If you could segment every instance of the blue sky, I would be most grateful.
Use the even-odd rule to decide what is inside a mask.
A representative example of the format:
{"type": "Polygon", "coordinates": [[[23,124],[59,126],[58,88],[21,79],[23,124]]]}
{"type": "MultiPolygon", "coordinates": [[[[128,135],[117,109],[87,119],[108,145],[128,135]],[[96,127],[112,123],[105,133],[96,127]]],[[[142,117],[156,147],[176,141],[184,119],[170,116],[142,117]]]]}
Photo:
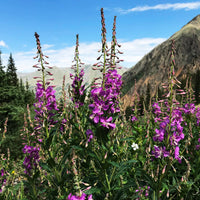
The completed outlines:
{"type": "Polygon", "coordinates": [[[120,64],[130,68],[143,57],[147,53],[156,46],[168,38],[193,18],[200,13],[200,0],[0,0],[0,49],[2,52],[3,65],[7,65],[7,60],[10,53],[13,54],[18,71],[25,72],[33,71],[32,65],[36,62],[32,59],[36,52],[34,32],[39,33],[43,50],[49,57],[50,64],[60,67],[70,67],[73,59],[75,40],[76,34],[79,34],[80,42],[80,57],[83,62],[87,64],[94,64],[98,55],[98,50],[101,46],[101,25],[100,10],[103,6],[105,16],[107,32],[107,39],[109,42],[111,38],[113,19],[117,15],[117,39],[122,46],[121,50],[125,53],[120,57],[126,61],[120,64]]]}

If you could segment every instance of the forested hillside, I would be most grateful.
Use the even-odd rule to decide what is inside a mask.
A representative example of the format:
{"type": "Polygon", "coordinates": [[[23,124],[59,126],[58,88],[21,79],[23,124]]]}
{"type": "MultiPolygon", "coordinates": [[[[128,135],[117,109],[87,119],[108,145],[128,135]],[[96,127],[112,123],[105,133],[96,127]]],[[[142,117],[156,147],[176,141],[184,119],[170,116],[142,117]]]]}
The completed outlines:
{"type": "Polygon", "coordinates": [[[3,66],[1,56],[1,51],[0,53],[0,128],[2,131],[7,123],[7,136],[2,145],[3,149],[0,150],[5,153],[9,147],[12,157],[18,157],[21,153],[22,145],[22,141],[20,135],[20,131],[23,126],[24,120],[24,114],[26,111],[26,104],[32,105],[34,101],[34,92],[29,90],[28,81],[25,86],[22,81],[23,80],[19,80],[17,76],[17,71],[14,60],[11,53],[9,57],[7,67],[3,66]]]}

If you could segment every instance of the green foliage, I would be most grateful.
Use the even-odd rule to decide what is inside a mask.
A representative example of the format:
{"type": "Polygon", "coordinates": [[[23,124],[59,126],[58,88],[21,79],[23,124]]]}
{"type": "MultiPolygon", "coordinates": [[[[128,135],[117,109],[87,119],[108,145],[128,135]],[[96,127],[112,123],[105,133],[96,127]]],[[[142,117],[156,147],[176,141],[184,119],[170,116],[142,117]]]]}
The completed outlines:
{"type": "MultiPolygon", "coordinates": [[[[199,134],[200,130],[199,122],[200,118],[200,110],[191,104],[191,86],[187,89],[187,97],[181,96],[186,100],[180,103],[176,101],[174,67],[172,62],[169,84],[165,87],[169,95],[165,95],[166,101],[160,101],[162,91],[158,91],[154,107],[150,105],[151,98],[150,85],[147,85],[146,97],[135,98],[133,109],[128,106],[125,115],[120,111],[111,113],[116,126],[112,129],[105,128],[92,120],[91,104],[90,93],[82,99],[84,103],[77,106],[76,102],[66,100],[64,82],[61,100],[56,103],[54,93],[51,89],[49,93],[44,89],[46,85],[46,73],[43,60],[44,55],[41,50],[38,33],[36,35],[39,60],[43,74],[43,88],[38,87],[36,98],[38,102],[37,112],[33,113],[33,108],[25,110],[25,104],[33,102],[32,94],[26,82],[26,88],[21,80],[14,85],[2,81],[0,89],[0,117],[1,122],[0,139],[1,160],[0,165],[0,186],[2,190],[0,194],[0,199],[11,200],[17,199],[24,200],[56,200],[67,200],[70,193],[80,197],[83,192],[88,195],[92,194],[94,200],[121,200],[150,199],[154,200],[177,199],[200,199],[199,187],[200,183],[200,138],[199,134]],[[23,143],[30,147],[38,148],[38,157],[36,152],[25,152],[24,156],[18,157],[23,143]],[[173,133],[178,130],[179,126],[179,132],[184,133],[184,137],[180,141],[170,140],[173,133]],[[156,140],[154,135],[160,128],[164,129],[164,139],[156,140]],[[29,174],[24,173],[24,168],[27,161],[31,167],[29,174]],[[180,148],[179,155],[180,161],[175,156],[175,146],[180,148]],[[153,152],[157,146],[161,147],[157,157],[153,152]],[[88,138],[87,130],[92,131],[92,138],[88,138]],[[161,128],[160,122],[166,122],[161,128]],[[34,113],[38,120],[33,120],[34,113]],[[130,120],[133,115],[136,119],[130,120]],[[163,147],[168,151],[168,156],[163,147]],[[177,123],[175,127],[172,123],[177,123]],[[192,107],[187,108],[188,104],[192,107]],[[24,125],[21,131],[23,123],[24,118],[24,125]],[[145,111],[143,105],[147,108],[145,111]]],[[[100,105],[94,112],[99,112],[104,109],[100,105]]],[[[109,103],[109,107],[113,104],[113,98],[109,103]]],[[[12,75],[5,72],[5,76],[12,75]]],[[[10,63],[14,63],[11,58],[10,63]]],[[[186,81],[184,87],[187,87],[186,81]]],[[[3,70],[0,75],[4,74],[3,70]]]]}
{"type": "Polygon", "coordinates": [[[18,80],[16,72],[17,70],[15,66],[14,60],[12,56],[12,54],[10,54],[8,61],[7,69],[6,74],[6,79],[7,85],[13,86],[17,86],[18,84],[18,80]]]}
{"type": "Polygon", "coordinates": [[[16,73],[16,69],[13,58],[11,53],[8,61],[8,65],[6,73],[1,65],[1,58],[0,61],[0,77],[2,77],[0,80],[0,129],[3,130],[5,121],[8,117],[8,126],[6,135],[8,135],[4,141],[0,150],[0,153],[6,152],[8,147],[11,152],[11,157],[16,159],[18,157],[22,155],[21,148],[22,150],[22,145],[21,130],[23,126],[24,122],[24,114],[26,111],[26,105],[28,104],[32,105],[34,101],[34,92],[30,91],[27,83],[27,87],[26,89],[21,79],[19,83],[16,73]]]}

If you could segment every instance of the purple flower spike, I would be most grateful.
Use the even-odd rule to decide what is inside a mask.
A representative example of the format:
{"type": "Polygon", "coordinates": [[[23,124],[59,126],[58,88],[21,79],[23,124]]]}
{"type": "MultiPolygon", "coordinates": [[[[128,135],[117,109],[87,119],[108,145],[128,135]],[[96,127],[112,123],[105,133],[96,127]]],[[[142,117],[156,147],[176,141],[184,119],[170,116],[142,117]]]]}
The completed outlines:
{"type": "Polygon", "coordinates": [[[180,164],[181,162],[181,158],[179,156],[179,148],[178,145],[175,149],[175,157],[174,155],[175,159],[177,159],[180,164]]]}
{"type": "Polygon", "coordinates": [[[23,152],[24,154],[28,154],[25,158],[23,164],[25,168],[25,173],[29,175],[31,175],[31,173],[32,169],[37,167],[39,160],[39,151],[40,149],[36,147],[24,145],[26,146],[23,148],[23,152]]]}
{"type": "Polygon", "coordinates": [[[95,123],[101,123],[101,126],[103,126],[109,129],[113,129],[116,127],[114,123],[111,123],[112,119],[111,115],[120,111],[118,104],[118,97],[120,93],[121,83],[122,85],[121,77],[118,73],[117,75],[117,70],[108,70],[105,76],[105,88],[101,87],[95,88],[91,90],[91,97],[93,101],[93,103],[89,105],[89,108],[92,109],[92,113],[90,117],[94,122],[95,123]]]}

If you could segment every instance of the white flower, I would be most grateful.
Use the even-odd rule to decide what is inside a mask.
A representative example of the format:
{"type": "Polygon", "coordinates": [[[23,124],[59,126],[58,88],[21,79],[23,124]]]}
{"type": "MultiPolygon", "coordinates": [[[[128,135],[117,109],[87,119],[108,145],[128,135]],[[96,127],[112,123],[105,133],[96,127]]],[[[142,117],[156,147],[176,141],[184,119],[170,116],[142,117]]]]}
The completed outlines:
{"type": "Polygon", "coordinates": [[[134,143],[130,146],[132,147],[134,151],[138,149],[139,149],[139,148],[138,144],[137,144],[133,142],[134,143]]]}

